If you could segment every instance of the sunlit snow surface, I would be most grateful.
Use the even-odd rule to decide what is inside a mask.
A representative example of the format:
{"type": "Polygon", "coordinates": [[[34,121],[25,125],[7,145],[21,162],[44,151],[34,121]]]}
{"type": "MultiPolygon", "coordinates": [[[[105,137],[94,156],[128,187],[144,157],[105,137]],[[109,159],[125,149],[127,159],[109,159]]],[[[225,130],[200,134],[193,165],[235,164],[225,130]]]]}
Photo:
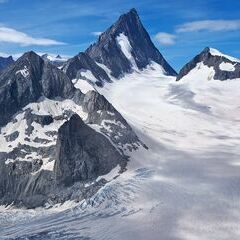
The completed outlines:
{"type": "Polygon", "coordinates": [[[211,69],[200,68],[192,71],[187,78],[175,83],[175,78],[162,76],[160,69],[154,71],[155,65],[141,73],[134,73],[111,84],[106,84],[105,88],[100,90],[123,115],[132,126],[143,142],[149,147],[149,151],[142,149],[132,154],[127,171],[111,181],[94,196],[90,200],[76,204],[68,202],[61,206],[45,210],[0,210],[0,233],[1,239],[54,239],[143,240],[168,240],[172,239],[197,240],[209,239],[214,240],[230,239],[235,240],[240,239],[240,114],[240,80],[222,81],[212,80],[209,76],[211,69]],[[198,78],[194,72],[198,71],[198,78]]]}

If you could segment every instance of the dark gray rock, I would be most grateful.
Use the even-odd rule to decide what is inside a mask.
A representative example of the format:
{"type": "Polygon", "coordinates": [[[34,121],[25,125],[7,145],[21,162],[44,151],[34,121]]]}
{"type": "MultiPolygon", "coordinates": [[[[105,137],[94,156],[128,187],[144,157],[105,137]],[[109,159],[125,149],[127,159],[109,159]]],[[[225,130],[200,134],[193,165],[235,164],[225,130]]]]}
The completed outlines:
{"type": "Polygon", "coordinates": [[[46,97],[51,99],[60,98],[69,98],[73,97],[76,91],[70,79],[60,70],[56,67],[50,64],[43,61],[42,58],[33,52],[26,53],[0,75],[0,110],[1,114],[0,119],[0,127],[7,123],[12,116],[23,107],[32,102],[36,102],[40,97],[46,97]]]}
{"type": "Polygon", "coordinates": [[[8,56],[10,57],[0,57],[0,74],[1,72],[2,71],[8,67],[12,64],[14,63],[14,61],[12,57],[13,56],[8,56]]]}
{"type": "MultiPolygon", "coordinates": [[[[122,116],[117,111],[103,96],[94,91],[84,94],[79,90],[75,89],[70,79],[61,71],[49,63],[45,62],[34,51],[25,54],[0,75],[0,113],[0,127],[11,121],[16,123],[16,116],[21,113],[28,126],[24,130],[26,142],[20,143],[9,152],[5,153],[0,152],[0,204],[12,204],[31,208],[42,206],[48,202],[55,203],[62,202],[71,199],[76,199],[80,200],[95,193],[105,182],[95,183],[87,188],[83,187],[86,181],[94,180],[99,176],[110,172],[118,163],[121,167],[122,171],[126,168],[127,158],[123,153],[122,148],[127,145],[134,149],[142,145],[138,138],[122,116]],[[61,115],[57,116],[45,115],[38,115],[29,108],[22,109],[31,102],[38,102],[47,98],[60,100],[71,99],[81,106],[88,116],[86,124],[71,110],[62,110],[61,115]],[[69,120],[58,131],[47,131],[46,135],[52,137],[53,141],[58,137],[57,144],[50,145],[50,140],[32,136],[34,128],[33,122],[39,123],[42,127],[58,120],[69,120]],[[49,171],[40,169],[43,163],[42,159],[55,162],[54,171],[49,171]],[[91,128],[87,124],[99,126],[102,133],[91,128]]],[[[18,136],[16,132],[10,135],[4,135],[10,140],[18,136]]]]}
{"type": "Polygon", "coordinates": [[[126,121],[122,116],[107,100],[104,96],[95,91],[89,91],[85,96],[83,102],[82,107],[83,105],[83,111],[88,112],[88,116],[86,122],[89,124],[96,124],[101,126],[101,132],[108,136],[115,145],[118,146],[120,151],[127,145],[130,151],[136,149],[141,146],[146,147],[138,138],[132,129],[126,121]]]}
{"type": "Polygon", "coordinates": [[[139,17],[135,9],[131,9],[128,13],[122,15],[115,24],[112,25],[112,26],[99,36],[98,42],[90,46],[86,51],[89,56],[96,61],[105,65],[111,70],[111,74],[115,77],[119,78],[122,74],[127,73],[132,71],[132,66],[130,61],[126,57],[121,50],[121,49],[116,39],[122,32],[126,37],[127,36],[132,48],[131,53],[135,61],[138,68],[141,69],[145,68],[151,61],[154,61],[162,66],[165,71],[167,75],[171,75],[175,76],[177,74],[174,70],[167,62],[152,42],[147,32],[143,26],[139,17]]]}
{"type": "Polygon", "coordinates": [[[105,82],[111,82],[110,78],[109,77],[103,69],[96,64],[94,60],[90,58],[87,54],[83,53],[79,53],[79,54],[72,58],[68,60],[66,64],[64,65],[62,69],[70,79],[80,78],[84,78],[80,75],[81,71],[84,71],[89,70],[97,80],[99,80],[96,84],[100,86],[105,82]]]}
{"type": "Polygon", "coordinates": [[[41,125],[42,126],[48,125],[52,123],[53,123],[53,117],[50,115],[39,115],[32,113],[32,110],[30,109],[26,109],[25,116],[26,121],[27,119],[27,124],[28,126],[32,124],[32,122],[35,122],[41,125]]]}
{"type": "Polygon", "coordinates": [[[98,176],[106,174],[119,164],[124,169],[126,165],[126,160],[110,142],[104,135],[95,131],[83,122],[79,116],[74,114],[69,121],[64,123],[60,128],[58,133],[57,148],[57,160],[54,167],[57,183],[66,185],[70,185],[78,181],[83,181],[97,178],[98,176]]]}
{"type": "Polygon", "coordinates": [[[18,138],[19,134],[19,132],[17,131],[13,132],[12,134],[5,136],[6,140],[6,141],[10,142],[16,140],[18,138]]]}
{"type": "Polygon", "coordinates": [[[238,62],[232,61],[226,57],[222,56],[211,55],[210,50],[210,48],[206,47],[200,54],[196,56],[180,70],[176,80],[178,81],[186,75],[193,69],[197,66],[197,64],[201,62],[205,65],[209,67],[213,67],[215,72],[214,76],[212,77],[216,80],[224,80],[240,78],[240,63],[238,62]],[[225,71],[221,70],[219,66],[220,66],[221,63],[230,63],[234,65],[235,69],[234,71],[225,71]]]}

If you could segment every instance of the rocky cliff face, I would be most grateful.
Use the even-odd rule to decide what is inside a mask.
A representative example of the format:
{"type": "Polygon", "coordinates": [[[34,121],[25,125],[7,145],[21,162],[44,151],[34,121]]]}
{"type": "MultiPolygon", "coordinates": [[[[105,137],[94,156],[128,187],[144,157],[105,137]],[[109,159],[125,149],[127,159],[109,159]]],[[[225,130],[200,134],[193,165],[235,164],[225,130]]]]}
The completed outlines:
{"type": "Polygon", "coordinates": [[[42,206],[47,203],[52,204],[69,200],[80,200],[93,194],[104,184],[104,180],[98,181],[86,188],[85,183],[94,180],[98,177],[109,172],[118,165],[123,172],[127,162],[126,152],[134,150],[143,145],[122,116],[102,95],[95,91],[91,91],[84,94],[73,86],[72,82],[63,72],[34,53],[30,52],[24,55],[0,76],[0,108],[3,113],[0,118],[0,204],[12,204],[31,208],[42,206]]]}
{"type": "Polygon", "coordinates": [[[32,162],[28,160],[11,162],[7,164],[3,161],[3,155],[0,162],[0,204],[14,204],[17,206],[24,206],[31,208],[42,206],[50,202],[56,203],[71,199],[82,199],[84,195],[94,192],[102,182],[94,183],[91,189],[83,187],[83,183],[94,180],[99,176],[106,174],[119,164],[121,171],[124,171],[127,162],[127,158],[119,153],[119,152],[103,134],[97,132],[84,123],[78,115],[75,114],[58,129],[58,138],[56,146],[55,161],[53,171],[47,170],[41,170],[42,161],[32,162]],[[76,191],[74,184],[78,184],[78,195],[74,192],[76,191]]]}
{"type": "Polygon", "coordinates": [[[56,175],[56,179],[58,183],[62,183],[65,185],[70,185],[78,181],[85,181],[91,179],[96,179],[98,176],[106,174],[119,164],[122,166],[122,170],[126,165],[126,161],[123,157],[111,143],[108,139],[85,124],[79,116],[74,114],[69,121],[64,123],[59,130],[57,144],[57,160],[55,164],[54,171],[56,175]]]}
{"type": "Polygon", "coordinates": [[[68,60],[66,64],[65,63],[62,69],[70,79],[81,78],[87,80],[89,80],[87,75],[86,73],[88,70],[96,80],[96,82],[95,82],[98,86],[102,86],[102,83],[107,82],[111,82],[110,78],[109,77],[103,69],[96,64],[94,60],[90,58],[87,54],[83,53],[79,53],[78,55],[68,60]]]}
{"type": "Polygon", "coordinates": [[[167,75],[176,75],[176,73],[170,65],[166,61],[161,54],[154,45],[151,40],[147,32],[143,26],[137,13],[135,9],[131,9],[128,13],[122,15],[115,24],[112,25],[112,26],[99,36],[98,42],[90,46],[86,51],[89,56],[97,62],[101,63],[108,67],[111,71],[112,75],[117,78],[126,73],[131,72],[134,64],[139,70],[144,68],[153,61],[161,65],[167,75]]]}
{"type": "MultiPolygon", "coordinates": [[[[202,66],[206,66],[211,69],[211,74],[213,79],[216,80],[228,80],[240,78],[240,60],[231,57],[221,53],[217,50],[206,47],[200,54],[195,57],[181,69],[177,77],[177,81],[181,79],[185,76],[189,74],[192,70],[197,68],[197,67],[197,65],[202,64],[202,66]]],[[[199,68],[201,68],[201,66],[198,67],[199,68]]],[[[205,74],[207,71],[206,69],[205,74]]]]}
{"type": "Polygon", "coordinates": [[[14,63],[14,61],[12,57],[13,56],[8,56],[10,57],[0,57],[0,72],[7,68],[8,67],[12,64],[14,63]]]}
{"type": "Polygon", "coordinates": [[[65,98],[69,98],[73,97],[75,91],[74,87],[72,83],[65,74],[60,71],[60,70],[49,63],[43,61],[43,59],[33,52],[26,53],[20,58],[11,66],[2,73],[0,77],[0,109],[1,113],[0,120],[0,126],[6,124],[10,117],[14,114],[20,109],[28,104],[28,103],[37,101],[42,96],[52,99],[59,97],[65,98]]]}

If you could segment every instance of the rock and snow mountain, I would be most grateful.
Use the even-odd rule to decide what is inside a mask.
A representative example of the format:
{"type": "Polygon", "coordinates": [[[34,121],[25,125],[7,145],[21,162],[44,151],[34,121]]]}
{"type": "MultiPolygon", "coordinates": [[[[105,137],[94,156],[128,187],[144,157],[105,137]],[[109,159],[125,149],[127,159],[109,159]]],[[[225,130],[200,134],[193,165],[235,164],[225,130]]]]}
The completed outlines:
{"type": "MultiPolygon", "coordinates": [[[[138,71],[125,75],[121,80],[106,84],[101,88],[97,88],[113,105],[131,125],[134,131],[149,148],[147,150],[143,148],[131,152],[126,171],[120,175],[114,170],[111,174],[103,177],[109,182],[103,180],[93,187],[90,183],[85,185],[91,187],[82,192],[86,199],[75,204],[69,201],[46,210],[39,209],[31,210],[14,209],[10,206],[6,209],[0,210],[1,237],[5,240],[14,239],[91,239],[100,240],[104,239],[155,240],[161,238],[165,240],[194,239],[198,240],[207,239],[215,240],[224,239],[238,240],[240,220],[239,189],[240,184],[239,179],[240,153],[239,149],[240,135],[240,109],[239,105],[240,93],[240,83],[239,79],[225,81],[215,80],[205,81],[201,78],[187,78],[176,81],[175,77],[162,75],[161,69],[146,68],[142,71],[138,71]]],[[[74,152],[76,147],[80,145],[78,141],[71,142],[69,149],[66,145],[68,137],[66,141],[61,136],[57,139],[65,146],[63,152],[74,152]]],[[[62,131],[67,137],[72,131],[70,125],[75,126],[75,120],[65,123],[62,131]]],[[[66,168],[70,183],[73,178],[78,178],[78,171],[73,171],[69,164],[66,168]]],[[[35,108],[35,112],[40,107],[42,115],[49,115],[40,104],[35,108]]],[[[79,186],[75,183],[75,192],[79,197],[79,186]]],[[[84,154],[88,157],[89,152],[87,148],[84,154]]],[[[51,107],[55,113],[57,107],[51,107]]],[[[73,136],[78,136],[79,132],[75,132],[73,136]]],[[[62,199],[66,199],[66,191],[62,199]]],[[[73,109],[68,100],[67,104],[73,109]]],[[[52,130],[54,125],[49,125],[52,130]]],[[[82,116],[78,110],[78,115],[82,116]]]]}
{"type": "Polygon", "coordinates": [[[155,240],[161,238],[166,240],[179,239],[229,239],[238,240],[240,235],[239,175],[240,157],[239,147],[240,131],[240,112],[239,101],[240,95],[239,60],[222,54],[216,50],[207,48],[183,68],[176,80],[175,73],[153,58],[151,48],[145,56],[145,47],[139,48],[139,44],[133,35],[142,28],[134,9],[120,18],[118,22],[99,38],[99,42],[70,60],[64,66],[63,72],[34,53],[27,53],[0,76],[0,109],[6,109],[1,119],[0,146],[0,203],[28,207],[49,206],[49,209],[21,210],[8,205],[8,211],[0,210],[1,238],[6,239],[126,239],[130,240],[141,239],[155,240]],[[137,136],[149,147],[145,149],[137,136]],[[137,57],[141,56],[141,64],[137,65],[137,57]],[[144,67],[144,62],[149,56],[149,63],[144,67]],[[100,44],[101,40],[106,44],[106,48],[100,44]],[[88,82],[96,83],[93,88],[88,82]]]}
{"type": "Polygon", "coordinates": [[[63,68],[64,71],[71,79],[76,78],[80,78],[87,79],[89,82],[96,83],[96,85],[101,86],[106,82],[110,82],[112,78],[121,78],[125,74],[135,71],[142,70],[151,65],[159,65],[162,71],[162,74],[174,76],[177,74],[174,70],[167,62],[152,42],[147,32],[143,26],[136,10],[132,9],[127,13],[122,15],[113,25],[100,35],[97,42],[92,45],[83,53],[81,53],[68,61],[63,68]]]}
{"type": "Polygon", "coordinates": [[[33,52],[27,52],[0,75],[0,108],[1,112],[0,123],[1,130],[0,137],[0,200],[0,204],[23,206],[31,208],[65,201],[71,199],[80,199],[93,194],[104,182],[94,182],[98,176],[107,174],[119,164],[119,171],[125,171],[127,160],[126,152],[136,149],[142,145],[129,125],[111,104],[101,95],[95,91],[82,92],[74,87],[73,83],[62,71],[33,52]],[[84,187],[88,181],[93,181],[91,187],[84,187]]]}
{"type": "Polygon", "coordinates": [[[126,73],[129,73],[135,68],[142,70],[153,61],[157,63],[162,66],[163,72],[167,75],[176,75],[176,73],[170,65],[166,61],[158,50],[154,45],[151,40],[147,32],[143,26],[139,17],[136,10],[132,9],[127,13],[122,15],[115,24],[112,25],[112,26],[99,36],[98,42],[90,46],[86,51],[87,54],[98,63],[103,64],[109,69],[111,70],[111,75],[117,78],[126,73]]]}
{"type": "Polygon", "coordinates": [[[226,80],[230,80],[240,78],[240,60],[224,54],[215,49],[207,47],[200,54],[195,57],[181,69],[177,77],[177,81],[182,79],[189,78],[200,78],[210,80],[219,80],[223,81],[226,80]]]}
{"type": "Polygon", "coordinates": [[[55,56],[51,54],[52,55],[48,54],[44,54],[41,56],[43,60],[50,62],[54,65],[58,67],[61,67],[66,61],[67,63],[68,58],[60,56],[60,55],[55,56]]]}
{"type": "Polygon", "coordinates": [[[104,82],[111,82],[110,78],[106,72],[91,58],[85,53],[82,52],[70,59],[64,65],[62,69],[70,79],[81,79],[89,81],[92,83],[94,83],[98,86],[102,86],[104,82]]]}
{"type": "Polygon", "coordinates": [[[9,66],[14,63],[14,61],[12,57],[13,56],[8,56],[10,57],[0,57],[0,72],[9,66]]]}

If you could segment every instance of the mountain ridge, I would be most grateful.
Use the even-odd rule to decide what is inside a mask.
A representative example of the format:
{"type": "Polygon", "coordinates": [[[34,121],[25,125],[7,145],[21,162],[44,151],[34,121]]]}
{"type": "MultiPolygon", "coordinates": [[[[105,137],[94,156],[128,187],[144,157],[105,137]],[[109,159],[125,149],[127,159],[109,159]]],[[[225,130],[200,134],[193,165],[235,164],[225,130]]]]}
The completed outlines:
{"type": "Polygon", "coordinates": [[[201,63],[205,66],[209,68],[213,68],[211,75],[214,75],[210,78],[213,78],[215,80],[220,80],[224,81],[224,80],[240,78],[240,61],[237,59],[227,55],[223,54],[217,50],[212,48],[207,47],[206,46],[201,53],[197,55],[191,60],[186,64],[183,66],[178,75],[176,81],[180,80],[185,76],[192,70],[196,68],[198,63],[199,64],[201,63]]]}

